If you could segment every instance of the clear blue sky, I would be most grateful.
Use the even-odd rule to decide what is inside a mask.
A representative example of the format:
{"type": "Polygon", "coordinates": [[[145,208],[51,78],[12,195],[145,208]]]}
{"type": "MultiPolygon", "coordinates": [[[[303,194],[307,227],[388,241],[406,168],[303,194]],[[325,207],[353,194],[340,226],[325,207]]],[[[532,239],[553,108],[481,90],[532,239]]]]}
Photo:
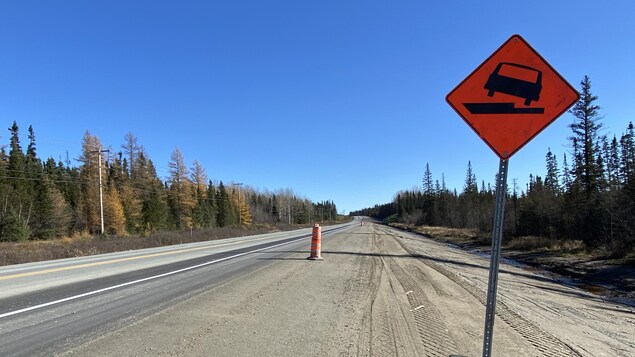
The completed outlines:
{"type": "MultiPolygon", "coordinates": [[[[444,172],[448,186],[461,190],[469,159],[479,181],[493,182],[499,159],[445,103],[445,95],[508,38],[518,32],[577,89],[584,75],[589,75],[604,116],[605,133],[621,135],[629,121],[635,121],[635,1],[495,1],[340,1],[0,1],[0,121],[7,129],[15,119],[25,135],[29,124],[34,126],[40,157],[78,157],[82,136],[87,129],[105,144],[119,150],[126,132],[133,131],[165,178],[171,152],[179,146],[189,165],[197,158],[212,179],[240,182],[262,189],[291,188],[299,195],[315,201],[333,199],[340,210],[349,211],[391,201],[397,191],[420,186],[426,162],[437,180],[444,172]]],[[[509,175],[524,185],[530,173],[543,175],[546,150],[550,146],[561,164],[572,117],[567,113],[511,158],[509,175]]],[[[0,143],[8,143],[8,131],[0,132],[0,143]]]]}

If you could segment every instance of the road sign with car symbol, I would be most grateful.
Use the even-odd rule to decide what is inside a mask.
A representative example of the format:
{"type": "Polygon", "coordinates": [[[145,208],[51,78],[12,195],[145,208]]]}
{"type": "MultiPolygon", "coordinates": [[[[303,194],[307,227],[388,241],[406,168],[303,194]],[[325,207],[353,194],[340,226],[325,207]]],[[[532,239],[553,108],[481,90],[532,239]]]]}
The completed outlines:
{"type": "Polygon", "coordinates": [[[447,95],[446,101],[487,144],[500,158],[506,160],[574,104],[579,98],[578,92],[519,35],[514,35],[497,50],[447,95]]]}

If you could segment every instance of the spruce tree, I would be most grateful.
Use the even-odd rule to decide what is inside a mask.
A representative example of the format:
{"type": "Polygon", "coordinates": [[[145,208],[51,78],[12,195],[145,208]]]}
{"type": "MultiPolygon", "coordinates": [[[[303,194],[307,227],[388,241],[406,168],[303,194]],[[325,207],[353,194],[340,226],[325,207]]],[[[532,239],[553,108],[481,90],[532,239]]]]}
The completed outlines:
{"type": "Polygon", "coordinates": [[[574,236],[580,237],[590,247],[596,247],[605,243],[605,238],[603,214],[606,210],[601,200],[600,193],[603,171],[599,144],[601,139],[599,132],[603,125],[599,122],[601,118],[599,113],[600,107],[596,102],[598,97],[591,93],[591,83],[589,77],[585,76],[581,83],[581,97],[570,112],[575,116],[574,122],[570,125],[573,134],[569,138],[572,144],[574,158],[572,174],[573,178],[568,201],[571,206],[564,208],[571,211],[573,215],[570,228],[574,236]]]}
{"type": "Polygon", "coordinates": [[[434,193],[434,184],[432,174],[430,168],[429,163],[426,163],[426,166],[423,178],[423,193],[428,196],[432,196],[434,193]]]}
{"type": "Polygon", "coordinates": [[[208,184],[206,200],[208,209],[209,209],[207,227],[217,227],[217,210],[218,212],[216,197],[217,191],[212,181],[213,180],[209,180],[209,184],[208,184]]]}
{"type": "Polygon", "coordinates": [[[478,193],[478,189],[476,177],[472,169],[471,161],[468,161],[468,165],[466,174],[465,183],[463,189],[464,194],[474,194],[478,193]]]}
{"type": "Polygon", "coordinates": [[[606,152],[606,161],[607,173],[609,184],[609,189],[614,190],[618,188],[620,184],[620,169],[619,144],[617,139],[615,135],[608,145],[606,152]]]}
{"type": "Polygon", "coordinates": [[[221,181],[218,188],[217,195],[217,222],[219,227],[229,226],[235,224],[235,211],[232,205],[230,196],[225,187],[222,181],[221,181]]]}
{"type": "Polygon", "coordinates": [[[150,232],[169,228],[168,223],[168,206],[166,200],[165,190],[163,185],[158,181],[149,186],[147,195],[144,198],[142,202],[142,221],[145,231],[150,232]]]}
{"type": "Polygon", "coordinates": [[[55,226],[57,222],[53,220],[53,210],[51,194],[51,190],[53,185],[49,182],[49,178],[44,175],[44,168],[41,161],[37,156],[35,135],[33,127],[29,125],[28,132],[29,142],[25,159],[25,178],[29,181],[26,183],[27,191],[27,199],[30,207],[29,224],[34,238],[41,239],[49,239],[55,237],[55,226]]]}
{"type": "Polygon", "coordinates": [[[591,81],[587,75],[581,82],[581,95],[580,99],[570,111],[575,118],[574,122],[569,125],[573,132],[570,138],[574,150],[575,160],[574,165],[575,167],[573,180],[580,184],[581,190],[589,195],[599,190],[599,180],[601,173],[601,168],[598,164],[597,160],[599,156],[598,143],[600,140],[600,136],[599,132],[603,125],[599,121],[601,118],[599,113],[600,107],[596,102],[598,97],[592,94],[591,89],[591,81]]]}
{"type": "Polygon", "coordinates": [[[628,184],[635,183],[635,128],[632,122],[629,122],[626,133],[621,136],[620,141],[620,147],[621,151],[619,167],[621,182],[623,184],[628,184]]]}
{"type": "Polygon", "coordinates": [[[571,175],[567,159],[567,155],[566,154],[567,153],[563,154],[563,168],[561,177],[562,185],[562,186],[565,191],[569,190],[571,187],[571,175]]]}
{"type": "Polygon", "coordinates": [[[12,176],[19,180],[24,177],[24,166],[25,156],[23,152],[20,144],[19,133],[19,128],[15,120],[9,130],[11,134],[10,141],[9,162],[8,169],[12,176]]]}
{"type": "Polygon", "coordinates": [[[279,211],[277,199],[275,194],[273,194],[271,200],[271,210],[270,208],[271,216],[272,218],[274,223],[279,223],[280,221],[280,211],[279,211]]]}
{"type": "Polygon", "coordinates": [[[157,175],[155,167],[151,159],[141,150],[137,160],[137,169],[135,178],[131,179],[133,190],[139,195],[140,207],[140,229],[141,233],[146,233],[169,228],[168,207],[165,187],[157,175]]]}
{"type": "Polygon", "coordinates": [[[557,161],[556,157],[551,151],[549,147],[546,156],[546,171],[547,171],[544,182],[545,188],[553,194],[557,194],[560,192],[559,179],[559,173],[557,161]]]}

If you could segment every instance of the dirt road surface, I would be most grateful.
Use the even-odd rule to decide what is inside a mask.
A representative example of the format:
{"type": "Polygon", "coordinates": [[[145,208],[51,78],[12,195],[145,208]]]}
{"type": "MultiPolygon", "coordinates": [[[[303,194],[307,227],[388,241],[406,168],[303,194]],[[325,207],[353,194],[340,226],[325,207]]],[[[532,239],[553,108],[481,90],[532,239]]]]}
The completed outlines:
{"type": "MultiPolygon", "coordinates": [[[[481,356],[489,260],[419,236],[378,225],[368,223],[336,235],[322,242],[324,261],[307,261],[308,250],[295,252],[284,258],[275,258],[266,267],[217,287],[119,330],[113,331],[64,354],[71,356],[399,356],[481,356]]],[[[600,298],[514,266],[501,265],[493,349],[493,356],[635,356],[635,315],[632,307],[606,302],[600,298]]],[[[264,251],[261,259],[270,259],[264,251]]]]}

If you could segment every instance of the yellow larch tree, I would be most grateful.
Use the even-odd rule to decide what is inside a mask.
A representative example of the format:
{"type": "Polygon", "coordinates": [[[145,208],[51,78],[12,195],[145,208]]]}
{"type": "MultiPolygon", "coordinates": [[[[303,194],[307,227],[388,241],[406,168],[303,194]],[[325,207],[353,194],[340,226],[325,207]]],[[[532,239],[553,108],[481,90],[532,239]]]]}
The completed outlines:
{"type": "Polygon", "coordinates": [[[124,210],[119,193],[112,185],[108,185],[108,187],[103,198],[104,200],[104,222],[105,232],[117,235],[125,235],[126,231],[124,210]]]}

